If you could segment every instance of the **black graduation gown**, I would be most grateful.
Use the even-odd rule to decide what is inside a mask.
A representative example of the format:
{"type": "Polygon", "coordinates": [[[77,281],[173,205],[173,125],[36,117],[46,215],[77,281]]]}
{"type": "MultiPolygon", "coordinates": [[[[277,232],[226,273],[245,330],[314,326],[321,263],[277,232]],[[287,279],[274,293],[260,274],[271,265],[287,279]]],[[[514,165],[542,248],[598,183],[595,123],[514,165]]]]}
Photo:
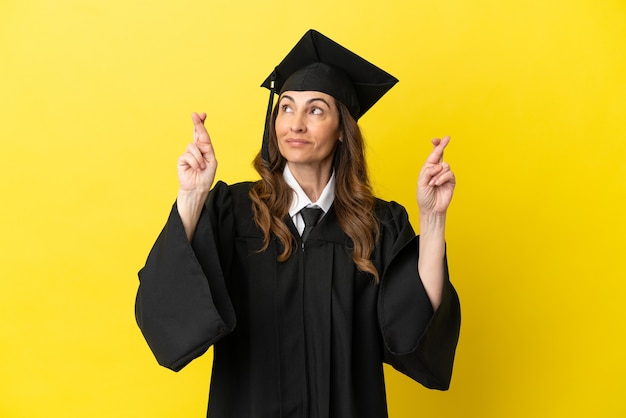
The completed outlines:
{"type": "MultiPolygon", "coordinates": [[[[311,232],[303,250],[300,246],[286,262],[276,262],[280,244],[274,238],[266,251],[259,252],[264,237],[254,223],[248,191],[253,183],[242,183],[230,186],[219,182],[210,193],[191,244],[187,239],[175,205],[139,276],[140,283],[136,301],[136,319],[159,364],[177,371],[214,345],[214,356],[208,415],[212,418],[280,418],[293,417],[324,418],[385,418],[387,414],[383,369],[383,361],[429,388],[444,390],[449,387],[460,324],[460,309],[457,294],[448,279],[447,268],[442,304],[434,313],[417,272],[418,241],[403,207],[393,202],[377,201],[376,210],[382,232],[371,258],[381,275],[380,285],[356,268],[352,260],[349,239],[339,228],[332,208],[311,232]]],[[[289,216],[286,221],[300,245],[298,234],[289,216]]]]}

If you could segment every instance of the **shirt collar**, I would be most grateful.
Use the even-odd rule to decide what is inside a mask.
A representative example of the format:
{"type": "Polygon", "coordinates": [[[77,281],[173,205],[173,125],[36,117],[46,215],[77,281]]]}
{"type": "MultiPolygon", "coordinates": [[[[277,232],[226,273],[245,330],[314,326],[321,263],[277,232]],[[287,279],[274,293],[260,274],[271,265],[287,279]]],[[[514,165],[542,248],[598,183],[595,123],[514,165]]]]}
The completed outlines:
{"type": "Polygon", "coordinates": [[[303,190],[291,172],[287,163],[285,165],[283,175],[285,182],[293,189],[294,193],[289,211],[289,215],[292,217],[296,215],[302,208],[309,206],[316,206],[322,209],[326,214],[329,210],[334,200],[335,188],[335,176],[334,169],[328,182],[322,192],[319,198],[316,202],[312,202],[303,190]]]}

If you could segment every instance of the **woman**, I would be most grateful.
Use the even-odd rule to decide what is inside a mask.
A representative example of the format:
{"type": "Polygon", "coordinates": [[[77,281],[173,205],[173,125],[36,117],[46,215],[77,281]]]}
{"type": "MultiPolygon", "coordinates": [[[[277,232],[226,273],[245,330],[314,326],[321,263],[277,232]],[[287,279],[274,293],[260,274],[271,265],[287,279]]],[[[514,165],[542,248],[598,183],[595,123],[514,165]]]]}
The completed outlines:
{"type": "Polygon", "coordinates": [[[351,53],[317,32],[309,31],[302,40],[315,43],[316,55],[310,64],[298,56],[294,69],[283,78],[284,64],[302,49],[301,41],[274,71],[281,94],[270,119],[268,140],[254,162],[262,180],[228,186],[219,181],[212,190],[217,164],[211,140],[204,126],[206,114],[192,114],[195,138],[178,162],[180,190],[167,223],[141,271],[136,310],[138,323],[159,363],[176,371],[214,345],[214,357],[208,417],[387,417],[382,363],[386,362],[429,388],[448,389],[460,323],[459,299],[448,279],[444,238],[445,217],[455,184],[454,175],[441,159],[450,139],[436,140],[417,182],[421,237],[415,237],[404,208],[395,203],[376,199],[371,192],[365,163],[363,141],[356,121],[384,92],[369,100],[361,91],[357,73],[341,67],[351,53]],[[329,60],[317,53],[325,48],[334,48],[329,60]]]}

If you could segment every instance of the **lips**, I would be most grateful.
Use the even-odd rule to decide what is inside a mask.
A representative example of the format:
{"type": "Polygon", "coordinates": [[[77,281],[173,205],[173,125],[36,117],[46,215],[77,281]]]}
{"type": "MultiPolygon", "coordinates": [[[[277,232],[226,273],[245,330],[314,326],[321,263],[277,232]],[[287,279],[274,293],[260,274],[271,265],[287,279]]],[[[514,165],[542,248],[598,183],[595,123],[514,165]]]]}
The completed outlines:
{"type": "Polygon", "coordinates": [[[295,138],[291,138],[285,140],[286,143],[293,146],[303,146],[309,144],[310,142],[304,139],[295,138]]]}

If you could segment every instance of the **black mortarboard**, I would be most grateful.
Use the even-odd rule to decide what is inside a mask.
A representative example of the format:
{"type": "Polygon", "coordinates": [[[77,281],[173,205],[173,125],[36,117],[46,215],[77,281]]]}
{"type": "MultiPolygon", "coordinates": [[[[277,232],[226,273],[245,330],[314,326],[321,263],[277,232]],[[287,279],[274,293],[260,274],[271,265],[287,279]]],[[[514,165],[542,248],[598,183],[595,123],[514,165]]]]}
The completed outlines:
{"type": "Polygon", "coordinates": [[[270,98],[268,106],[263,144],[263,157],[267,162],[268,158],[267,144],[269,139],[269,126],[275,90],[281,93],[288,90],[299,91],[319,91],[330,95],[347,106],[352,116],[357,120],[371,108],[382,96],[398,82],[396,78],[352,52],[320,33],[311,29],[306,33],[262,84],[262,87],[270,88],[270,98]]]}

